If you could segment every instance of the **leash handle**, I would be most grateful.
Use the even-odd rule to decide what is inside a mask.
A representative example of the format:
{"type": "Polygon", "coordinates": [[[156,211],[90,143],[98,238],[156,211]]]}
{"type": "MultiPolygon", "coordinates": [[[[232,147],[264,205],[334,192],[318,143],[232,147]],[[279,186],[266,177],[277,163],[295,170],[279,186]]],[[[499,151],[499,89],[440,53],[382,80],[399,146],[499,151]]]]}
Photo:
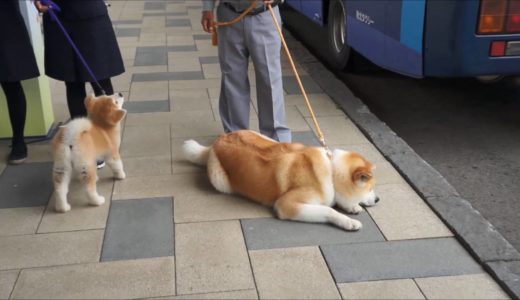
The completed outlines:
{"type": "Polygon", "coordinates": [[[271,4],[266,4],[269,10],[276,28],[281,40],[283,46],[286,53],[300,89],[305,100],[308,110],[311,115],[314,125],[316,129],[318,139],[320,143],[326,150],[328,155],[331,156],[331,152],[329,148],[326,144],[325,139],[322,133],[311,105],[304,88],[289,50],[284,38],[279,24],[277,20],[273,10],[271,4]]]}
{"type": "Polygon", "coordinates": [[[59,12],[61,11],[61,8],[51,0],[40,0],[42,4],[49,7],[48,11],[50,15],[52,20],[56,23],[61,30],[65,36],[70,45],[73,49],[83,65],[93,80],[96,85],[99,89],[101,91],[102,95],[106,95],[106,93],[100,84],[98,80],[89,66],[85,59],[67,31],[57,16],[55,10],[59,12]]]}

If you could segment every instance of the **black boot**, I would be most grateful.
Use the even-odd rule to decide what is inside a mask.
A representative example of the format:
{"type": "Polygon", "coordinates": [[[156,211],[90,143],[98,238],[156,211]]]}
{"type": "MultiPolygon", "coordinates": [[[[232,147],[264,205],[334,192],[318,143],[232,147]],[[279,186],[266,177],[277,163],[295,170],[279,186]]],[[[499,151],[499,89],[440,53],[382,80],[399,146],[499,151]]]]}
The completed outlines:
{"type": "Polygon", "coordinates": [[[27,156],[27,148],[25,143],[13,143],[11,151],[8,158],[8,163],[13,165],[17,165],[22,163],[26,160],[27,156]]]}

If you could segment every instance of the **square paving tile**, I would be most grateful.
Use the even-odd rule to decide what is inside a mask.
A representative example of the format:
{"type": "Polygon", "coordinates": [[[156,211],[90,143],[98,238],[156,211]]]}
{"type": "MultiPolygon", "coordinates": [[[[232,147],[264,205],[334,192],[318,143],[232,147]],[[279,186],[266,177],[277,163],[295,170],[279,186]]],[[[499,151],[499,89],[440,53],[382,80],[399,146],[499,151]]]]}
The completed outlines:
{"type": "Polygon", "coordinates": [[[134,62],[134,66],[146,66],[163,65],[167,65],[168,61],[167,52],[167,46],[148,46],[146,47],[136,47],[136,56],[134,62]]]}
{"type": "Polygon", "coordinates": [[[250,265],[239,222],[235,221],[220,221],[218,222],[211,222],[180,224],[176,224],[175,249],[177,269],[177,289],[179,294],[219,292],[235,290],[251,289],[255,287],[250,265]]]}
{"type": "Polygon", "coordinates": [[[139,37],[141,29],[139,28],[116,28],[115,31],[116,36],[119,37],[139,37]]]}
{"type": "Polygon", "coordinates": [[[113,202],[111,206],[102,250],[101,261],[107,261],[156,257],[173,256],[174,247],[173,216],[173,198],[156,198],[154,199],[137,199],[113,202]]]}
{"type": "Polygon", "coordinates": [[[365,299],[369,300],[374,299],[425,299],[425,298],[421,291],[415,283],[413,279],[402,279],[398,280],[392,280],[376,281],[364,282],[344,283],[338,284],[341,294],[343,299],[365,299]]]}
{"type": "Polygon", "coordinates": [[[218,56],[202,56],[204,57],[199,57],[199,60],[201,64],[217,64],[219,63],[219,59],[218,56]]]}
{"type": "Polygon", "coordinates": [[[146,176],[168,175],[172,173],[172,165],[171,167],[172,160],[170,155],[165,155],[161,156],[152,156],[134,157],[126,157],[123,162],[125,170],[127,177],[146,176]]]}
{"type": "Polygon", "coordinates": [[[511,299],[487,273],[483,273],[478,274],[454,276],[450,276],[427,278],[420,278],[414,279],[421,290],[428,299],[511,299]]]}
{"type": "Polygon", "coordinates": [[[211,34],[194,34],[193,36],[194,40],[211,40],[211,34]]]}
{"type": "Polygon", "coordinates": [[[166,296],[175,294],[175,266],[173,257],[86,264],[37,269],[22,270],[12,295],[12,299],[124,299],[166,296]]]}
{"type": "Polygon", "coordinates": [[[167,19],[166,22],[166,26],[169,27],[191,27],[191,23],[190,19],[167,19]]]}
{"type": "Polygon", "coordinates": [[[42,206],[46,205],[50,198],[53,191],[52,174],[52,162],[45,162],[43,163],[27,163],[16,166],[7,166],[0,176],[0,191],[2,191],[0,195],[0,208],[16,208],[23,207],[42,206]]]}
{"type": "Polygon", "coordinates": [[[482,269],[456,240],[452,238],[439,238],[437,239],[427,239],[368,243],[341,245],[329,245],[321,246],[322,252],[335,279],[339,283],[394,279],[398,279],[482,273],[482,269]]]}
{"type": "Polygon", "coordinates": [[[210,293],[200,294],[191,294],[174,296],[165,298],[166,299],[178,300],[183,299],[192,299],[196,300],[203,299],[230,299],[230,300],[234,299],[238,299],[249,300],[258,299],[258,295],[256,289],[250,289],[246,290],[235,291],[223,292],[210,293]]]}
{"type": "Polygon", "coordinates": [[[107,170],[110,168],[105,168],[97,173],[100,178],[97,182],[97,189],[99,194],[105,197],[106,201],[102,206],[97,207],[89,205],[86,191],[83,185],[76,180],[72,182],[69,189],[68,200],[72,207],[70,211],[66,213],[59,213],[54,210],[55,202],[55,197],[52,197],[48,204],[38,229],[38,233],[45,233],[84,230],[97,229],[104,229],[106,224],[114,182],[111,171],[107,170]],[[104,174],[110,173],[108,177],[104,174]]]}
{"type": "Polygon", "coordinates": [[[250,251],[251,262],[260,299],[341,299],[333,279],[321,254],[317,247],[250,251]]]}
{"type": "Polygon", "coordinates": [[[273,217],[272,209],[238,196],[225,194],[209,194],[204,197],[196,195],[184,197],[175,201],[175,223],[195,222],[242,219],[245,218],[252,218],[273,217]]]}
{"type": "Polygon", "coordinates": [[[127,105],[135,101],[153,101],[159,99],[168,99],[169,95],[169,86],[168,81],[154,81],[152,82],[134,82],[131,84],[130,95],[130,101],[126,102],[124,105],[125,108],[132,107],[127,105]]]}
{"type": "Polygon", "coordinates": [[[170,100],[148,100],[146,101],[135,101],[129,102],[125,104],[125,109],[127,109],[128,113],[142,113],[165,112],[170,112],[170,100]]]}
{"type": "Polygon", "coordinates": [[[1,271],[0,274],[0,299],[9,299],[9,298],[14,287],[14,286],[19,274],[19,270],[15,270],[11,271],[1,271]]]}
{"type": "Polygon", "coordinates": [[[59,265],[93,262],[99,261],[100,254],[103,235],[103,230],[90,230],[88,231],[80,231],[61,233],[27,235],[0,237],[0,269],[6,270],[59,265]]]}
{"type": "Polygon", "coordinates": [[[134,73],[132,77],[132,81],[137,82],[157,81],[170,80],[188,81],[189,80],[199,80],[204,79],[203,73],[200,71],[189,71],[187,72],[166,72],[144,73],[134,73]]]}
{"type": "Polygon", "coordinates": [[[121,145],[121,154],[123,158],[123,164],[125,157],[148,156],[161,156],[170,155],[170,125],[155,125],[153,126],[125,126],[124,132],[121,145]]]}
{"type": "MultiPolygon", "coordinates": [[[[369,142],[359,129],[356,126],[352,121],[345,116],[332,116],[328,117],[317,117],[317,120],[322,131],[329,144],[365,144],[369,143],[369,142]]],[[[308,124],[314,128],[312,118],[306,118],[308,124]]]]}
{"type": "MultiPolygon", "coordinates": [[[[301,91],[295,77],[293,76],[283,76],[283,83],[284,89],[289,95],[294,94],[301,94],[301,91]]],[[[307,76],[300,76],[301,81],[307,94],[319,93],[323,93],[323,91],[314,81],[310,76],[306,75],[307,76]]]]}
{"type": "Polygon", "coordinates": [[[377,224],[385,236],[387,240],[396,240],[452,236],[452,233],[422,199],[406,184],[388,184],[384,185],[376,185],[376,192],[381,200],[376,206],[366,208],[377,224]]]}
{"type": "Polygon", "coordinates": [[[151,1],[147,1],[144,6],[144,10],[165,10],[166,8],[166,2],[151,1]]]}
{"type": "Polygon", "coordinates": [[[40,207],[13,208],[5,209],[0,209],[0,236],[16,235],[27,234],[32,234],[36,233],[37,228],[42,218],[44,207],[40,205],[40,207]]]}
{"type": "Polygon", "coordinates": [[[321,146],[315,134],[311,131],[293,131],[292,134],[292,142],[295,143],[299,143],[303,144],[307,146],[314,146],[319,147],[321,146]]]}
{"type": "Polygon", "coordinates": [[[168,46],[167,48],[168,52],[190,52],[197,51],[197,49],[196,45],[175,45],[171,46],[168,46]]]}
{"type": "Polygon", "coordinates": [[[361,221],[363,225],[362,229],[356,232],[349,232],[328,224],[308,223],[270,218],[242,220],[241,222],[247,246],[249,250],[281,248],[307,246],[341,244],[380,241],[384,241],[384,238],[373,221],[365,211],[360,214],[351,216],[354,219],[361,221]]]}

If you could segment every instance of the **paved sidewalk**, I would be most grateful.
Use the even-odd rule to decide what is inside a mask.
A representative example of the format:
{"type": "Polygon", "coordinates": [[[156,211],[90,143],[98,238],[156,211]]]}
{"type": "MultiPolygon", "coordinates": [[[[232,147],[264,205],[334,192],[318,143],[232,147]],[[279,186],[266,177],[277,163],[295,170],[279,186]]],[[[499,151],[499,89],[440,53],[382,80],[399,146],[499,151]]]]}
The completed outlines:
{"type": "MultiPolygon", "coordinates": [[[[199,25],[201,7],[199,1],[180,0],[158,1],[112,1],[110,10],[127,69],[127,73],[114,79],[115,89],[124,93],[128,101],[125,105],[129,112],[124,124],[121,150],[128,179],[114,182],[107,167],[100,172],[98,186],[108,202],[100,207],[89,207],[82,191],[73,187],[70,195],[72,210],[65,214],[57,214],[52,210],[51,155],[49,142],[30,144],[30,158],[26,164],[14,167],[0,160],[0,298],[144,298],[163,297],[179,299],[224,298],[251,299],[265,298],[320,299],[402,298],[421,299],[469,298],[484,299],[509,297],[457,241],[449,230],[346,116],[305,72],[300,73],[328,143],[332,146],[360,152],[376,164],[377,191],[382,202],[353,217],[362,221],[363,229],[358,232],[346,232],[327,225],[280,221],[274,218],[271,210],[238,197],[219,194],[210,185],[203,169],[180,160],[180,146],[189,137],[208,144],[222,131],[217,108],[220,80],[217,51],[199,25]]],[[[285,61],[284,66],[287,117],[296,141],[317,146],[312,130],[312,123],[289,66],[285,61]]],[[[52,82],[53,103],[56,120],[66,120],[68,116],[63,83],[52,82]]],[[[256,107],[253,95],[251,127],[257,129],[256,107]]],[[[3,142],[0,155],[5,156],[8,150],[3,142]]],[[[254,71],[250,73],[254,95],[254,71]]]]}

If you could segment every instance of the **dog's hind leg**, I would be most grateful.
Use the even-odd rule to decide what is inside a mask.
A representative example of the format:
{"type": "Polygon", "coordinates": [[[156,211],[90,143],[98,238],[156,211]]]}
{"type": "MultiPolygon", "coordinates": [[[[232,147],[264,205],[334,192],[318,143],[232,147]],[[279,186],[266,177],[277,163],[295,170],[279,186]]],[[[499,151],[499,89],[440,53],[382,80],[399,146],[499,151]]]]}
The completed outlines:
{"type": "Polygon", "coordinates": [[[99,206],[105,204],[105,198],[97,193],[97,188],[96,184],[97,178],[97,169],[94,161],[83,168],[81,172],[81,181],[86,184],[86,188],[89,200],[89,204],[95,206],[99,206]]]}
{"type": "Polygon", "coordinates": [[[58,142],[55,146],[54,150],[53,179],[54,190],[55,198],[55,211],[63,213],[69,211],[71,207],[67,200],[67,195],[69,191],[69,186],[73,170],[72,171],[71,156],[71,152],[69,147],[58,142]]]}
{"type": "MultiPolygon", "coordinates": [[[[309,197],[314,197],[312,192],[305,189],[300,189],[298,190],[290,191],[277,200],[274,208],[279,218],[305,222],[324,223],[331,223],[343,229],[350,231],[359,230],[362,226],[361,222],[360,222],[340,213],[331,207],[319,204],[312,204],[313,201],[309,197]],[[306,199],[311,200],[307,202],[306,199]]],[[[319,201],[314,202],[319,203],[319,201]]]]}
{"type": "Polygon", "coordinates": [[[212,148],[209,152],[208,162],[207,169],[209,179],[213,186],[219,191],[223,193],[231,193],[233,192],[230,184],[228,176],[226,172],[223,168],[220,162],[212,148]]]}
{"type": "Polygon", "coordinates": [[[107,163],[112,170],[115,178],[121,180],[126,178],[126,175],[123,169],[123,164],[119,154],[115,154],[107,160],[107,163]]]}
{"type": "Polygon", "coordinates": [[[55,211],[63,213],[69,211],[71,207],[67,200],[67,193],[68,195],[70,180],[71,182],[72,169],[69,165],[61,163],[55,163],[53,167],[53,180],[55,195],[55,211]]]}

